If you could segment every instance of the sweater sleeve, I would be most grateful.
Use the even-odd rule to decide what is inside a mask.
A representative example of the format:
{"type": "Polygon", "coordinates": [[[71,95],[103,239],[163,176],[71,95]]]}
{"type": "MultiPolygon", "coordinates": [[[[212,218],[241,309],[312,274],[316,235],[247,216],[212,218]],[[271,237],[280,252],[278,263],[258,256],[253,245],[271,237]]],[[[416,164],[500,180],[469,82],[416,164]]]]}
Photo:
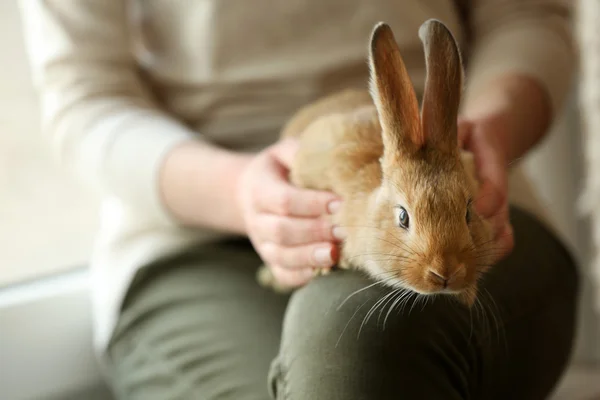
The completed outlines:
{"type": "Polygon", "coordinates": [[[139,76],[133,54],[126,0],[22,0],[20,4],[26,43],[34,84],[39,92],[43,131],[48,138],[59,161],[85,183],[100,191],[103,195],[115,198],[153,220],[171,223],[175,221],[165,209],[158,191],[158,170],[165,155],[172,147],[195,136],[193,131],[161,111],[154,102],[139,76]]]}
{"type": "Polygon", "coordinates": [[[517,73],[526,75],[536,80],[548,94],[554,116],[560,110],[569,88],[576,58],[574,40],[572,33],[572,5],[570,0],[471,0],[470,12],[471,48],[468,64],[465,96],[474,96],[490,81],[499,76],[509,73],[517,73]]]}

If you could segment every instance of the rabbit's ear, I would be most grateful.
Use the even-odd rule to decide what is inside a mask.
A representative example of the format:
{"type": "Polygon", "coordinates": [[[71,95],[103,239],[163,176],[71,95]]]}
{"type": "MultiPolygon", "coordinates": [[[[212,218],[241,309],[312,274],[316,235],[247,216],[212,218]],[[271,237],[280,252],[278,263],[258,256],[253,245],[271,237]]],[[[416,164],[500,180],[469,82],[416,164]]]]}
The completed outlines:
{"type": "Polygon", "coordinates": [[[457,129],[457,119],[463,83],[463,67],[460,53],[454,37],[448,28],[441,21],[430,19],[422,24],[419,30],[419,37],[424,47],[426,66],[426,77],[422,108],[422,130],[428,145],[439,150],[452,152],[458,148],[457,129]]]}
{"type": "Polygon", "coordinates": [[[380,21],[375,27],[371,34],[369,59],[370,65],[370,92],[377,110],[382,128],[382,135],[384,146],[384,158],[391,159],[400,152],[413,152],[421,148],[425,143],[425,139],[422,133],[419,114],[418,103],[413,86],[407,71],[391,28],[386,24],[380,21]]]}

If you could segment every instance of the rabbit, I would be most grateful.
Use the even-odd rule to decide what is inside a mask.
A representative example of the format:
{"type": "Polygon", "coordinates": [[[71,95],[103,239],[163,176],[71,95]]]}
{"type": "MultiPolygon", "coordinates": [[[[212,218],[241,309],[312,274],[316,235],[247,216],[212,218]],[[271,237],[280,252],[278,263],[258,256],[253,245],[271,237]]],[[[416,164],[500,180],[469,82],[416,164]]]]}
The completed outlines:
{"type": "MultiPolygon", "coordinates": [[[[463,83],[463,65],[458,46],[450,30],[439,20],[429,19],[420,26],[418,34],[424,48],[426,72],[425,86],[420,113],[416,95],[390,26],[384,22],[377,23],[370,36],[369,59],[370,82],[368,90],[347,89],[324,98],[300,110],[284,127],[281,138],[296,137],[301,145],[289,172],[290,183],[300,187],[332,191],[344,200],[340,211],[331,218],[333,223],[345,228],[347,236],[340,246],[339,268],[361,270],[373,279],[391,287],[411,290],[420,295],[449,294],[470,308],[476,300],[478,279],[491,267],[493,236],[490,223],[479,216],[473,208],[473,200],[479,190],[473,155],[459,148],[457,133],[457,119],[463,83]]],[[[267,267],[259,269],[259,279],[262,284],[281,291],[292,290],[277,284],[267,267]]],[[[330,269],[317,269],[315,274],[326,274],[330,269]]]]}

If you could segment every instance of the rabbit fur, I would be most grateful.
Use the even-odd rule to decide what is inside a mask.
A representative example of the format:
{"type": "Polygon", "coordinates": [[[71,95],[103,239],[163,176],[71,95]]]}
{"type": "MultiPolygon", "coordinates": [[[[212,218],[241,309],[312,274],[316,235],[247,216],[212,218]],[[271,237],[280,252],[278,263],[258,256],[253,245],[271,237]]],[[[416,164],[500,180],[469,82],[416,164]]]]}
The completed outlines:
{"type": "MultiPolygon", "coordinates": [[[[493,252],[491,226],[476,213],[472,206],[478,187],[472,154],[458,148],[457,119],[463,83],[463,66],[458,46],[451,32],[441,21],[431,19],[424,22],[418,32],[423,44],[426,64],[426,81],[420,112],[415,92],[390,26],[382,22],[375,25],[369,43],[370,90],[348,89],[319,100],[300,110],[282,130],[281,138],[296,137],[301,145],[290,170],[290,182],[300,187],[334,192],[343,199],[342,208],[333,218],[333,222],[346,230],[347,236],[340,248],[339,268],[354,268],[362,271],[372,278],[390,286],[410,290],[422,295],[451,294],[470,307],[474,303],[477,293],[477,281],[490,266],[493,252]],[[408,226],[399,226],[399,219],[407,216],[408,226]]],[[[261,284],[282,291],[291,290],[277,284],[268,267],[263,266],[257,275],[261,284]]],[[[329,273],[329,269],[316,269],[317,274],[329,273]]]]}

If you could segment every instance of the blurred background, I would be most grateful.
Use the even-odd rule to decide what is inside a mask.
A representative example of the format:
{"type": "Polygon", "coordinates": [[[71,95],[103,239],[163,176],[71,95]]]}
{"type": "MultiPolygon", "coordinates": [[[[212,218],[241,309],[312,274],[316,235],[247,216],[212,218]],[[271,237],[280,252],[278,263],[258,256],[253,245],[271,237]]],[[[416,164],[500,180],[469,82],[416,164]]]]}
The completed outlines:
{"type": "MultiPolygon", "coordinates": [[[[12,400],[31,399],[108,399],[92,354],[90,309],[87,296],[88,280],[86,265],[97,225],[97,200],[57,166],[48,150],[48,144],[39,129],[39,113],[36,94],[32,88],[22,34],[17,1],[1,1],[0,6],[0,46],[2,50],[0,82],[0,399],[12,400]]],[[[584,277],[590,275],[590,229],[587,221],[578,215],[576,205],[583,181],[582,148],[577,101],[577,87],[574,83],[571,99],[548,139],[526,162],[526,170],[549,205],[562,234],[579,259],[584,277]]],[[[577,346],[572,365],[556,394],[556,399],[600,399],[600,370],[596,366],[600,356],[598,315],[593,306],[593,287],[591,278],[584,281],[577,346]]]]}
{"type": "Polygon", "coordinates": [[[33,88],[21,30],[21,23],[17,1],[5,1],[0,4],[0,23],[4,33],[0,38],[0,45],[3,50],[0,84],[0,117],[2,133],[0,139],[0,240],[3,246],[0,256],[0,285],[6,286],[63,272],[82,266],[89,254],[97,219],[95,198],[77,186],[70,176],[60,169],[49,151],[49,144],[40,133],[40,119],[36,93],[33,88]]]}
{"type": "Polygon", "coordinates": [[[0,1],[0,48],[2,52],[0,59],[0,197],[0,398],[8,400],[29,399],[46,399],[96,384],[99,378],[91,353],[89,305],[86,294],[87,281],[86,266],[97,225],[97,199],[73,181],[70,176],[60,169],[48,150],[48,143],[40,132],[40,120],[36,94],[32,86],[21,28],[21,21],[17,1],[0,1]]]}

